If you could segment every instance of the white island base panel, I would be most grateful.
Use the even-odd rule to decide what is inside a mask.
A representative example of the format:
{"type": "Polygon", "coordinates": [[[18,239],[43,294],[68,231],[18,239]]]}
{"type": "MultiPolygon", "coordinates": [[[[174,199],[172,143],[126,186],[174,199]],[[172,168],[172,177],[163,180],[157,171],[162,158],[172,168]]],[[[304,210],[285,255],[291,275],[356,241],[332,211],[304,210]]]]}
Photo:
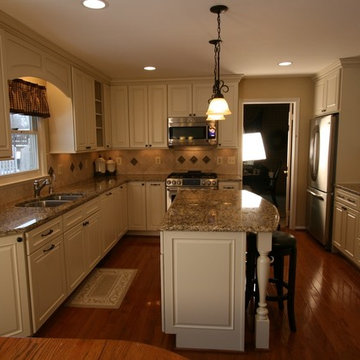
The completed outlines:
{"type": "Polygon", "coordinates": [[[245,306],[244,302],[245,282],[245,266],[246,234],[235,232],[197,232],[175,231],[162,231],[161,236],[161,271],[162,305],[162,324],[164,333],[176,334],[176,347],[183,348],[210,349],[244,351],[245,322],[245,306]]]}

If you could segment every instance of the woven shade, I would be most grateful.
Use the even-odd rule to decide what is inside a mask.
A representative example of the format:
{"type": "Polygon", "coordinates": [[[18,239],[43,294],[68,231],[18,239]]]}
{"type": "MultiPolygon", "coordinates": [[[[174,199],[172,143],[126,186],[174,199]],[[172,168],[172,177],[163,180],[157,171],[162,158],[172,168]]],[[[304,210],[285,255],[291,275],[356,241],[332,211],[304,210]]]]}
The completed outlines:
{"type": "Polygon", "coordinates": [[[43,117],[44,118],[50,117],[49,109],[48,104],[46,97],[46,87],[36,84],[19,79],[8,80],[9,87],[10,113],[19,113],[27,115],[43,117]]]}

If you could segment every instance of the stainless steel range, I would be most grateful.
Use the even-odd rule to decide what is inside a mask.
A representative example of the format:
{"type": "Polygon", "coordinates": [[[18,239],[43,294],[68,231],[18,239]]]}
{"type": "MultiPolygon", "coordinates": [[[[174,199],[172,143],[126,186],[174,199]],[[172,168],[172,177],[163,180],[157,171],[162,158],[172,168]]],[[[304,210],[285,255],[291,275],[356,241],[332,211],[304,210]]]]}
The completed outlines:
{"type": "Polygon", "coordinates": [[[196,189],[199,188],[218,189],[217,173],[204,173],[200,171],[189,171],[187,172],[177,172],[172,173],[167,177],[166,181],[167,203],[167,208],[169,208],[173,200],[175,199],[178,188],[192,188],[196,189]]]}

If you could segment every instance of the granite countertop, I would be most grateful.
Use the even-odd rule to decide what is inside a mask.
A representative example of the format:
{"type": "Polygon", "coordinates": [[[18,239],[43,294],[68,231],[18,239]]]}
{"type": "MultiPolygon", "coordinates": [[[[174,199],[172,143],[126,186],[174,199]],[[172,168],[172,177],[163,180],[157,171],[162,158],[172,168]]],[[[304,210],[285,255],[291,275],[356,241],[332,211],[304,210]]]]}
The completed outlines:
{"type": "MultiPolygon", "coordinates": [[[[13,204],[9,204],[6,208],[1,210],[0,215],[0,236],[24,233],[33,229],[52,219],[57,217],[74,208],[98,196],[103,193],[130,181],[165,181],[167,174],[127,174],[109,178],[94,178],[67,186],[59,188],[55,186],[54,193],[81,193],[85,196],[77,200],[66,203],[57,207],[40,208],[32,207],[18,207],[13,204]]],[[[34,199],[22,199],[25,201],[34,199]]],[[[45,192],[45,188],[43,193],[46,198],[45,192]]],[[[15,203],[20,203],[20,200],[15,203]]]]}
{"type": "Polygon", "coordinates": [[[336,186],[337,188],[345,190],[350,192],[356,195],[359,195],[360,197],[360,183],[354,183],[350,184],[337,184],[336,186]]]}
{"type": "Polygon", "coordinates": [[[180,190],[164,218],[160,229],[166,231],[193,231],[246,232],[271,232],[277,229],[279,221],[279,214],[277,208],[268,201],[257,195],[245,190],[217,190],[217,191],[205,189],[193,190],[187,189],[185,190],[180,190]]]}

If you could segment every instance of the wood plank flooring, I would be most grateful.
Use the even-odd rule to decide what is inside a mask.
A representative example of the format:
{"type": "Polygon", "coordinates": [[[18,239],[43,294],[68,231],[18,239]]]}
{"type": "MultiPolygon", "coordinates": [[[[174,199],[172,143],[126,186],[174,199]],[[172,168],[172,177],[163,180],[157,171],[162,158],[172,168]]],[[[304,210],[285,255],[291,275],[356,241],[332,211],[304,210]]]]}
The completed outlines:
{"type": "Polygon", "coordinates": [[[273,359],[334,359],[351,360],[360,358],[360,270],[339,255],[327,252],[305,232],[295,230],[298,250],[295,306],[296,310],[297,332],[293,334],[289,329],[286,311],[280,312],[276,303],[269,303],[271,327],[269,351],[254,349],[253,314],[253,303],[247,309],[245,353],[210,351],[188,351],[175,349],[174,336],[161,333],[159,249],[159,237],[147,237],[125,236],[103,260],[98,266],[113,268],[137,268],[138,272],[120,308],[115,310],[72,308],[62,305],[35,335],[41,337],[99,339],[117,339],[141,342],[170,350],[190,359],[200,360],[273,359]]]}

